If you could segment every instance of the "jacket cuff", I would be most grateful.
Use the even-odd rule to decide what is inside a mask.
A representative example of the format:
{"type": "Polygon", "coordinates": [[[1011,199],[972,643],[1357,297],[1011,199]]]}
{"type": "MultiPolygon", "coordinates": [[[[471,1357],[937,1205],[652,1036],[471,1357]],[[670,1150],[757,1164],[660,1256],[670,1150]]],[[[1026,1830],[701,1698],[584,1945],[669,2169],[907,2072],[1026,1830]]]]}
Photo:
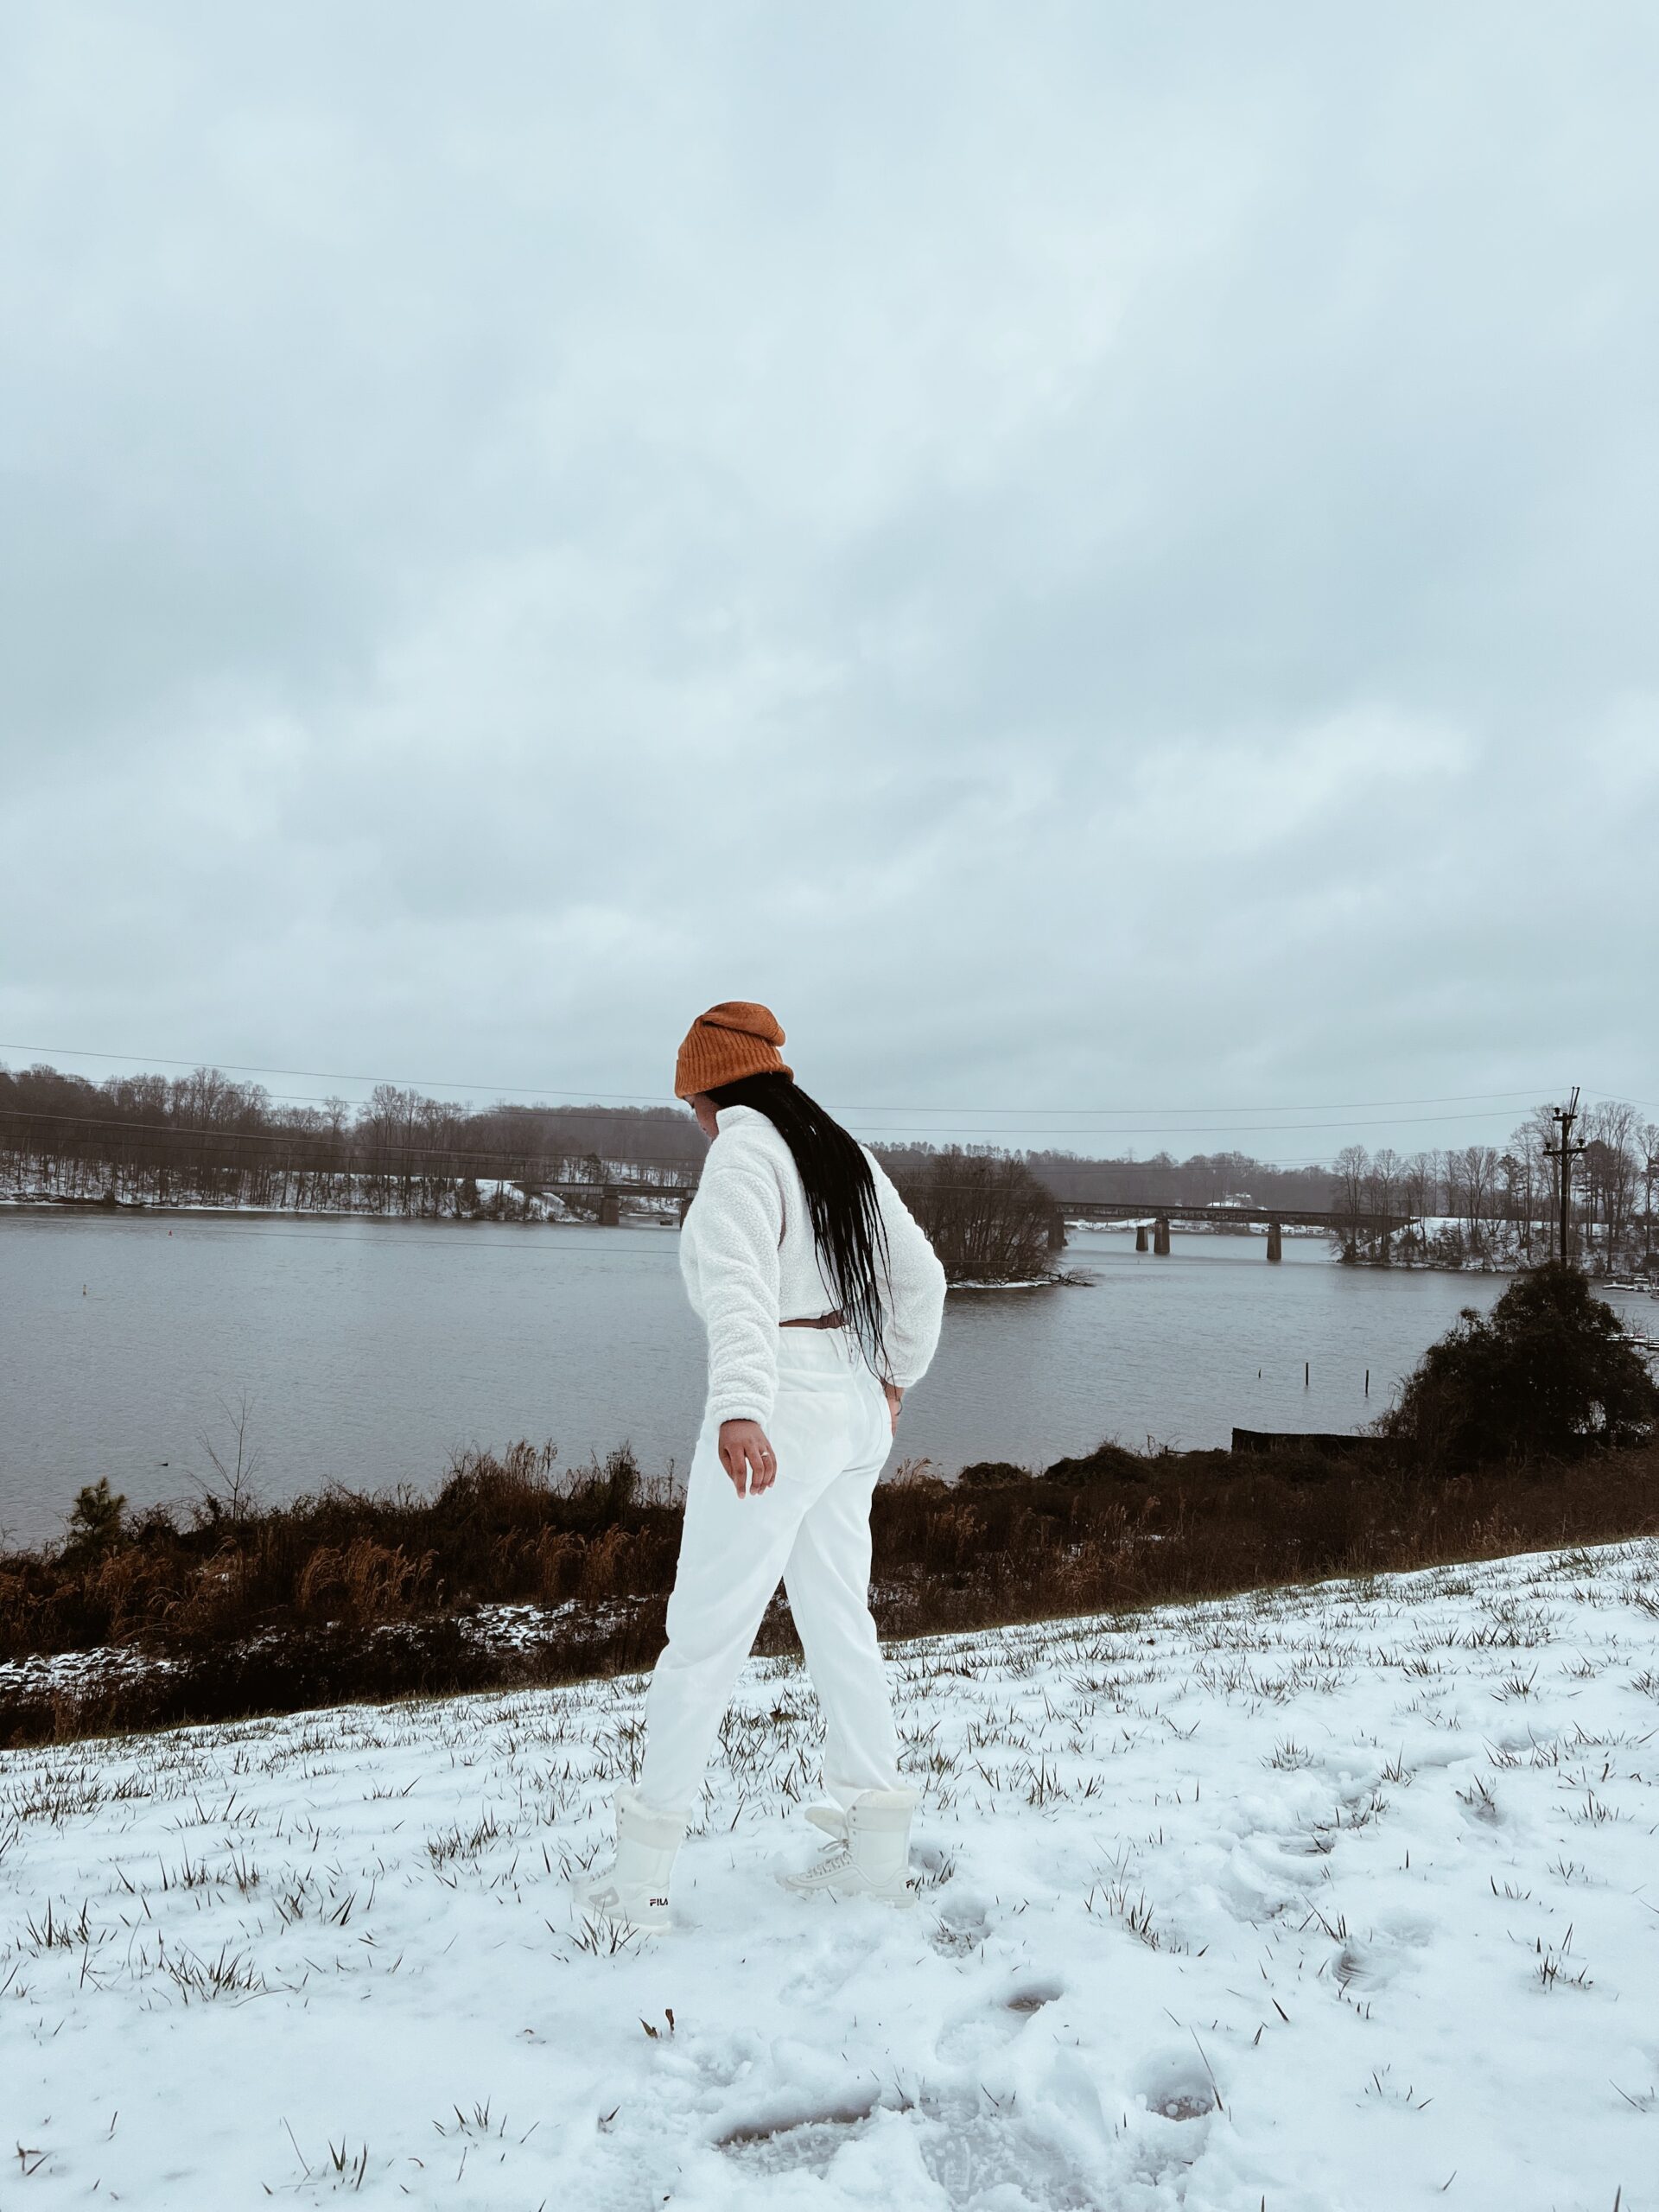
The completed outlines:
{"type": "Polygon", "coordinates": [[[716,1427],[726,1421],[746,1420],[753,1421],[764,1427],[772,1418],[772,1404],[752,1395],[728,1393],[720,1397],[710,1397],[707,1408],[707,1417],[716,1427]]]}

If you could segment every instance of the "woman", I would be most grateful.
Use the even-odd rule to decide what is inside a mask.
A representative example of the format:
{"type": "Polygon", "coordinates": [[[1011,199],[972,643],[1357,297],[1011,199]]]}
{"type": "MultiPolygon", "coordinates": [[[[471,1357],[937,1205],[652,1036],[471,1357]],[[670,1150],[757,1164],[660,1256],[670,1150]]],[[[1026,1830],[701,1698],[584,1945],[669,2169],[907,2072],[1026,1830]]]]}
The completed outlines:
{"type": "Polygon", "coordinates": [[[917,1796],[900,1783],[892,1713],[868,1597],[871,1498],[906,1390],[925,1371],[937,1344],[944,1304],[944,1273],[926,1239],[875,1160],[793,1082],[776,1018],[757,1003],[722,1002],[696,1020],[679,1051],[675,1085],[711,1141],[707,1165],[683,1228],[679,1256],[691,1304],[707,1326],[708,1402],[690,1472],[677,1580],[667,1612],[668,1642],[654,1671],[646,1702],[646,1744],[638,1786],[618,1792],[615,1866],[584,1892],[588,1915],[654,1934],[667,1928],[670,1873],[737,1675],[781,1576],[826,1722],[824,1787],[835,1802],[809,1815],[834,1840],[813,1868],[788,1880],[797,1891],[868,1895],[906,1904],[909,1830],[917,1796]]]}

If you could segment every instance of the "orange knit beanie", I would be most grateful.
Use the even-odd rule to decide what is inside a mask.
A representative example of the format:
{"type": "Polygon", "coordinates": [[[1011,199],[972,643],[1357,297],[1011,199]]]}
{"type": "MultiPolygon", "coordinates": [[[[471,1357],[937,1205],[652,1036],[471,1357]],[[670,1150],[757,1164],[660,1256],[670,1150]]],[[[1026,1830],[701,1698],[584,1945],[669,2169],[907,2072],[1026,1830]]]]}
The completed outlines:
{"type": "Polygon", "coordinates": [[[754,1002],[730,1001],[717,1004],[696,1020],[678,1051],[675,1077],[675,1095],[683,1099],[753,1074],[770,1072],[792,1076],[793,1070],[782,1059],[777,1048],[785,1042],[785,1032],[769,1008],[754,1002]]]}

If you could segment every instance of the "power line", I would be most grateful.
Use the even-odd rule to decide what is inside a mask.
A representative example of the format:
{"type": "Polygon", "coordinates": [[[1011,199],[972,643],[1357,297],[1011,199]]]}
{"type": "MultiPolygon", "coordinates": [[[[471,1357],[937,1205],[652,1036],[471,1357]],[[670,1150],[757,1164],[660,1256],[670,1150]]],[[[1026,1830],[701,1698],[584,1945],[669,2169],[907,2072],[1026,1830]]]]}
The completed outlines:
{"type": "MultiPolygon", "coordinates": [[[[1494,1114],[1513,1101],[1534,1100],[1553,1086],[1541,1083],[1521,1089],[1471,1094],[1440,1094],[1377,1101],[1289,1102],[1250,1104],[1223,1103],[1180,1106],[1153,1103],[1077,1106],[1035,1105],[1007,1106],[857,1103],[840,1102],[840,1110],[866,1113],[1009,1116],[1028,1113],[1051,1113],[1077,1116],[1153,1113],[1180,1115],[1211,1113],[1338,1112],[1438,1104],[1471,1104],[1488,1100],[1494,1114]]],[[[0,1052],[52,1053],[62,1058],[114,1060],[141,1067],[209,1067],[215,1072],[275,1075],[284,1078],[330,1080],[435,1091],[448,1090],[537,1098],[569,1098],[596,1104],[633,1103],[674,1113],[677,1105],[659,1094],[623,1094],[556,1085],[512,1086],[469,1079],[410,1078],[335,1071],[297,1070],[246,1064],[176,1059],[159,1055],[141,1056],[22,1043],[0,1044],[0,1052]]],[[[1147,1133],[1126,1128],[1125,1135],[1147,1133]]],[[[302,1099],[293,1103],[323,1103],[302,1099]]]]}
{"type": "MultiPolygon", "coordinates": [[[[213,1143],[238,1142],[295,1145],[346,1140],[346,1133],[278,1127],[266,1129],[130,1122],[112,1115],[73,1115],[37,1109],[0,1107],[0,1118],[140,1134],[158,1134],[213,1143]]],[[[1265,1122],[1247,1128],[1236,1123],[1199,1124],[1175,1129],[1161,1123],[1079,1129],[1054,1129],[1025,1126],[985,1135],[1122,1137],[1222,1135],[1249,1138],[1264,1135],[1375,1128],[1379,1123],[1368,1122],[1265,1122]]],[[[528,1159],[531,1149],[508,1142],[484,1150],[464,1149],[455,1143],[415,1145],[400,1141],[369,1140],[390,1155],[400,1158],[442,1157],[454,1160],[528,1159]]],[[[1468,1114],[1396,1117],[1381,1125],[1385,1128],[1429,1127],[1491,1119],[1490,1111],[1468,1114]]],[[[892,1151],[907,1149],[899,1130],[866,1128],[864,1134],[892,1151]]],[[[633,1154],[632,1165],[680,1166],[686,1164],[681,1156],[633,1154]]],[[[585,1156],[579,1147],[563,1157],[585,1156]]]]}
{"type": "Polygon", "coordinates": [[[588,1098],[594,1103],[617,1102],[666,1104],[660,1094],[599,1093],[546,1085],[537,1089],[448,1079],[395,1077],[335,1071],[299,1070],[195,1059],[179,1059],[159,1055],[143,1056],[21,1043],[0,1045],[0,1051],[54,1053],[60,1057],[115,1060],[138,1066],[209,1067],[215,1072],[272,1074],[287,1078],[330,1080],[433,1090],[456,1090],[528,1096],[555,1096],[588,1098]]]}

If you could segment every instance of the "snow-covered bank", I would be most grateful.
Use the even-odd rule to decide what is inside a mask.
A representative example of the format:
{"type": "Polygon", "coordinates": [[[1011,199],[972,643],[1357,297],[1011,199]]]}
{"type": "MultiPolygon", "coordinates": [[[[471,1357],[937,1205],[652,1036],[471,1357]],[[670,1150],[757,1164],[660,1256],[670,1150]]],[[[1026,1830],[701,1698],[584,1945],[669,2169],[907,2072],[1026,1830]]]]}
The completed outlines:
{"type": "Polygon", "coordinates": [[[806,1908],[773,1886],[770,1868],[810,1833],[785,1815],[814,1758],[811,1701],[788,1663],[750,1667],[677,1898],[680,1932],[654,1956],[596,1956],[571,1924],[563,1874],[595,1853],[611,1778],[637,1758],[639,1682],[338,1713],[0,1758],[0,2109],[20,2203],[205,2208],[356,2192],[366,2202],[484,2208],[938,2208],[1311,2212],[1434,2206],[1641,2212],[1659,2204],[1659,1545],[1650,1542],[899,1647],[893,1656],[909,1767],[926,1791],[920,1909],[806,1908]]]}

